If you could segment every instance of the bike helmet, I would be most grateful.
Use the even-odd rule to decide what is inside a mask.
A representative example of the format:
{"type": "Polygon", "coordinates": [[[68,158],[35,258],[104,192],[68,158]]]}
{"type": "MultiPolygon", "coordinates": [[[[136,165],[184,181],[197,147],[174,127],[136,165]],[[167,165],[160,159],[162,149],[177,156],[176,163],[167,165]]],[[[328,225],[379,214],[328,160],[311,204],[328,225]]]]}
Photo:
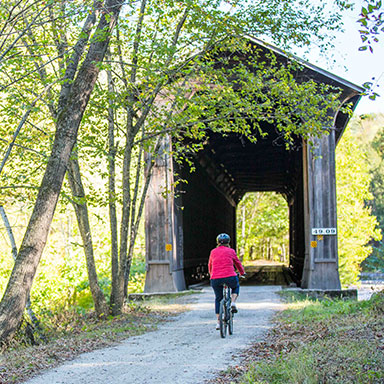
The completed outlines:
{"type": "Polygon", "coordinates": [[[229,235],[225,233],[222,233],[217,236],[216,240],[218,244],[229,244],[230,240],[230,236],[229,235]]]}

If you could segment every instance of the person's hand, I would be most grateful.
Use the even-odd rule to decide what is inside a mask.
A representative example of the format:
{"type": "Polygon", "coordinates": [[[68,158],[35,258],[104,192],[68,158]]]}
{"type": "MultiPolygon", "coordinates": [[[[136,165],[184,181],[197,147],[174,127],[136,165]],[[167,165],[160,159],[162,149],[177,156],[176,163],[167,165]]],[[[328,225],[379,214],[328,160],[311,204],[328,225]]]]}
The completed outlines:
{"type": "Polygon", "coordinates": [[[240,278],[245,279],[246,275],[246,273],[242,274],[244,275],[240,275],[240,278]]]}

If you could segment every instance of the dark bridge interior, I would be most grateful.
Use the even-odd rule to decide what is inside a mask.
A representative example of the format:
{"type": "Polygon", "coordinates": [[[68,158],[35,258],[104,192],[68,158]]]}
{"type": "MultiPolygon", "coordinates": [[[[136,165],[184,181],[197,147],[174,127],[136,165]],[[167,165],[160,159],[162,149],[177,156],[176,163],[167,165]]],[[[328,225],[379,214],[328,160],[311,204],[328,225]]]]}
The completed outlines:
{"type": "Polygon", "coordinates": [[[268,135],[257,139],[254,143],[236,133],[225,136],[211,133],[205,147],[195,158],[196,171],[191,173],[186,165],[181,171],[182,178],[189,182],[180,187],[183,210],[183,246],[184,271],[187,286],[207,278],[207,264],[210,250],[215,247],[215,239],[218,233],[227,232],[232,238],[232,246],[236,248],[236,206],[246,192],[271,191],[281,193],[286,199],[289,205],[290,225],[290,270],[295,281],[300,284],[304,261],[304,248],[303,179],[303,160],[302,139],[296,138],[288,150],[282,135],[273,126],[265,124],[262,128],[268,135]]]}

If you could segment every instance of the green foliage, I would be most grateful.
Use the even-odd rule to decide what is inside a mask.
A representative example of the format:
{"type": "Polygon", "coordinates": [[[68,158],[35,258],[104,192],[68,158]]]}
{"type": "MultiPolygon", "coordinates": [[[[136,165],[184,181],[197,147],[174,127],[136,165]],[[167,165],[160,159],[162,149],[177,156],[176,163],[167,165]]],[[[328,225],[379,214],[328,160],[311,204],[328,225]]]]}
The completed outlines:
{"type": "MultiPolygon", "coordinates": [[[[359,143],[368,161],[369,171],[371,177],[369,190],[373,196],[366,200],[366,205],[372,210],[372,214],[377,217],[379,230],[383,233],[384,227],[384,165],[383,138],[384,115],[380,114],[372,114],[370,115],[363,115],[353,120],[351,125],[352,131],[359,143]]],[[[362,267],[364,271],[379,271],[384,272],[384,245],[382,241],[374,240],[369,244],[372,248],[372,253],[362,263],[362,267]]]]}
{"type": "Polygon", "coordinates": [[[373,45],[379,42],[379,37],[384,31],[384,20],[383,5],[381,0],[365,0],[363,5],[361,9],[360,18],[358,21],[361,29],[359,30],[361,39],[363,44],[358,50],[364,51],[368,49],[373,52],[373,45]]]}
{"type": "Polygon", "coordinates": [[[146,264],[144,255],[140,256],[142,257],[136,257],[133,261],[131,268],[129,281],[128,288],[128,292],[131,293],[140,293],[144,291],[145,278],[146,270],[146,264]]]}
{"type": "Polygon", "coordinates": [[[282,261],[287,262],[288,242],[288,234],[289,222],[287,202],[282,195],[274,193],[248,193],[240,202],[237,209],[237,233],[239,253],[246,260],[262,258],[278,261],[282,261]]]}
{"type": "Polygon", "coordinates": [[[288,360],[282,356],[275,361],[273,365],[269,362],[262,362],[259,364],[251,367],[247,374],[242,378],[241,383],[244,384],[262,384],[266,383],[281,384],[294,384],[299,383],[318,384],[318,379],[315,373],[315,362],[312,355],[305,351],[301,351],[301,353],[296,355],[292,354],[288,360]]]}
{"type": "MultiPolygon", "coordinates": [[[[42,321],[52,318],[61,312],[75,311],[79,313],[86,313],[93,310],[93,302],[89,287],[83,250],[73,211],[70,206],[60,212],[56,212],[50,235],[49,242],[43,254],[34,282],[31,295],[33,309],[42,321]]],[[[94,228],[96,255],[96,263],[99,274],[99,285],[107,298],[110,293],[111,282],[110,273],[110,241],[108,233],[104,230],[104,226],[96,217],[91,216],[93,230],[94,228]]],[[[143,246],[143,228],[141,228],[139,239],[133,258],[131,280],[129,286],[129,292],[143,292],[145,276],[145,260],[143,246]]],[[[0,239],[0,286],[0,296],[5,289],[13,263],[11,255],[11,249],[7,241],[5,230],[1,229],[3,235],[0,239]]],[[[13,229],[18,244],[24,232],[27,217],[26,212],[20,212],[15,204],[13,208],[8,210],[12,219],[13,229]]]]}
{"type": "Polygon", "coordinates": [[[369,244],[371,239],[379,240],[381,236],[380,230],[377,227],[377,220],[371,213],[371,209],[365,206],[365,202],[372,198],[369,188],[370,179],[368,161],[362,149],[360,149],[357,141],[347,129],[338,145],[336,153],[336,170],[337,192],[338,216],[339,266],[340,278],[343,285],[355,284],[358,280],[361,262],[368,257],[372,250],[369,244]]]}
{"type": "MultiPolygon", "coordinates": [[[[142,253],[134,257],[131,267],[128,288],[128,293],[142,293],[144,289],[146,270],[145,258],[142,253]]],[[[87,278],[80,282],[80,275],[76,282],[72,299],[72,305],[80,312],[86,313],[93,309],[94,304],[89,287],[89,283],[87,278]]],[[[99,284],[108,302],[111,289],[111,278],[107,275],[104,276],[99,273],[99,284]]]]}
{"type": "Polygon", "coordinates": [[[372,253],[362,262],[361,266],[363,271],[368,272],[379,272],[383,273],[384,271],[384,244],[381,240],[380,242],[375,242],[372,246],[372,253]]]}

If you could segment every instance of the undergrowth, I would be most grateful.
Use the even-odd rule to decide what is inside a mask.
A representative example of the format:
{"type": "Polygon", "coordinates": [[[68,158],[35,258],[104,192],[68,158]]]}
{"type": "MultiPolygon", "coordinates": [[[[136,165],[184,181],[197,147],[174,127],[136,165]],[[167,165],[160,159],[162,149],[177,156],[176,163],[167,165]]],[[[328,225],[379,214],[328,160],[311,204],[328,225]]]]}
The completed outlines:
{"type": "Polygon", "coordinates": [[[373,384],[384,383],[384,291],[374,294],[369,301],[341,300],[334,300],[327,298],[320,300],[314,300],[287,292],[283,293],[284,297],[287,302],[287,309],[283,311],[276,317],[274,326],[264,342],[257,343],[247,351],[245,361],[230,373],[217,378],[216,383],[269,384],[373,384]]]}
{"type": "Polygon", "coordinates": [[[76,308],[58,313],[52,314],[49,321],[45,320],[41,325],[41,332],[34,332],[44,337],[35,337],[36,345],[31,345],[27,330],[25,320],[14,339],[1,351],[0,360],[0,384],[19,383],[35,375],[43,370],[54,367],[66,360],[70,360],[82,353],[109,346],[129,337],[139,335],[156,329],[158,324],[181,312],[186,310],[185,304],[188,300],[184,294],[170,297],[158,298],[154,300],[145,300],[139,303],[129,302],[125,307],[122,315],[102,320],[98,319],[93,312],[79,312],[76,308]]]}

